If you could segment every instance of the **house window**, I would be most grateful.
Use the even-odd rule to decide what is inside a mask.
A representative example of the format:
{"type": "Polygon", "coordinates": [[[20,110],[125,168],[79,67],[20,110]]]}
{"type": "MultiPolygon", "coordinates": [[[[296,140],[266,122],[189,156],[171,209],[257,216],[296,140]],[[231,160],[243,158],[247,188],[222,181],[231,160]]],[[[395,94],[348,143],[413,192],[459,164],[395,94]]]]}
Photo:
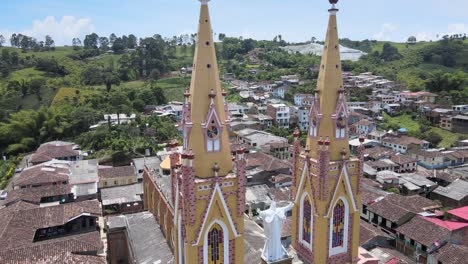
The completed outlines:
{"type": "Polygon", "coordinates": [[[215,224],[212,228],[208,234],[208,263],[213,264],[219,264],[224,263],[223,256],[223,232],[221,228],[218,224],[215,224]]]}

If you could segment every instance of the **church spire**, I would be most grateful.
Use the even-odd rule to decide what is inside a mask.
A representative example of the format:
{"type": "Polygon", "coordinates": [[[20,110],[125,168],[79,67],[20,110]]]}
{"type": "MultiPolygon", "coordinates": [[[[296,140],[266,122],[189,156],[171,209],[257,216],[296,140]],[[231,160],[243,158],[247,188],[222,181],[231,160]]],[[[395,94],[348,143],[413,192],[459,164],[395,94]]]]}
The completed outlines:
{"type": "Polygon", "coordinates": [[[315,92],[315,99],[311,107],[310,115],[310,128],[307,143],[311,151],[311,158],[317,158],[319,150],[326,145],[330,153],[330,161],[337,161],[349,158],[349,150],[347,121],[349,116],[344,94],[338,35],[336,14],[338,10],[335,6],[339,0],[329,0],[332,6],[329,10],[329,20],[325,43],[321,62],[319,75],[315,92]]]}
{"type": "Polygon", "coordinates": [[[209,0],[200,0],[201,4],[198,32],[195,52],[190,90],[190,122],[184,130],[184,141],[185,151],[191,150],[194,155],[193,166],[197,177],[205,178],[214,177],[213,169],[216,165],[218,169],[217,176],[226,176],[233,168],[229,142],[229,123],[225,111],[225,102],[224,98],[226,94],[222,92],[219,78],[219,74],[209,12],[208,4],[209,0]]]}

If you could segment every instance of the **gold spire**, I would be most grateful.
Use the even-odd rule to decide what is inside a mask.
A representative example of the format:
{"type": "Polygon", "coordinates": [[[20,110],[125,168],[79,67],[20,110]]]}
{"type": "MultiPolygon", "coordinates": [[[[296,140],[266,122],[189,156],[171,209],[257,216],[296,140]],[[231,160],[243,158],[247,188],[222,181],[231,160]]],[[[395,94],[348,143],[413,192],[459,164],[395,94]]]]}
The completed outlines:
{"type": "Polygon", "coordinates": [[[226,117],[224,109],[224,100],[219,78],[219,74],[212,31],[208,5],[209,0],[200,0],[201,3],[199,25],[194,59],[192,76],[190,89],[191,119],[193,125],[189,137],[188,149],[192,149],[195,156],[194,162],[195,176],[205,178],[214,176],[212,168],[217,164],[219,168],[218,176],[222,176],[226,175],[231,171],[233,166],[231,157],[229,139],[229,131],[226,125],[226,117]],[[207,146],[207,127],[211,129],[211,125],[215,125],[217,128],[218,145],[219,151],[208,151],[207,146]],[[207,120],[209,114],[214,110],[216,113],[212,124],[213,119],[207,120]],[[207,121],[211,124],[206,124],[207,121]]]}
{"type": "Polygon", "coordinates": [[[321,62],[319,75],[317,83],[316,97],[318,97],[318,102],[320,106],[318,111],[320,115],[312,114],[311,119],[319,125],[315,136],[311,136],[310,132],[307,140],[307,144],[311,150],[311,157],[316,158],[321,140],[324,146],[329,139],[330,161],[342,160],[344,151],[347,153],[343,156],[347,159],[349,158],[349,144],[347,126],[347,119],[348,115],[343,92],[343,84],[338,35],[336,14],[339,10],[335,8],[336,1],[330,1],[333,5],[329,11],[330,15],[325,43],[321,62]],[[345,123],[346,134],[342,137],[336,137],[336,126],[340,119],[340,115],[343,111],[346,116],[345,123]],[[344,110],[340,113],[338,108],[344,101],[344,110]]]}

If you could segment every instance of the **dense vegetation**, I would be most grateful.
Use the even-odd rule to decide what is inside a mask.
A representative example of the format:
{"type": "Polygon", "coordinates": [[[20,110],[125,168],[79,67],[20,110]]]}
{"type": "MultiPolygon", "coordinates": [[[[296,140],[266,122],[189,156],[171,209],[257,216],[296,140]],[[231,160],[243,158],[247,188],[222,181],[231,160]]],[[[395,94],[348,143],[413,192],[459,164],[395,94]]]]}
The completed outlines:
{"type": "MultiPolygon", "coordinates": [[[[162,104],[174,100],[183,100],[182,91],[189,85],[190,79],[177,71],[181,68],[191,66],[195,44],[196,34],[163,38],[159,35],[140,39],[133,35],[104,37],[93,33],[81,40],[75,37],[69,47],[56,47],[49,36],[43,42],[17,33],[9,39],[12,47],[0,47],[0,152],[10,156],[33,150],[42,142],[58,139],[73,140],[92,150],[95,157],[106,157],[114,161],[140,155],[147,149],[156,150],[157,144],[177,135],[174,125],[167,120],[156,118],[147,119],[139,116],[132,124],[117,126],[101,126],[97,131],[89,132],[89,126],[97,123],[105,113],[141,113],[146,105],[162,104]]],[[[468,42],[461,36],[446,37],[438,42],[416,42],[413,38],[406,43],[340,40],[343,45],[369,53],[357,62],[343,61],[343,69],[357,73],[369,71],[403,83],[410,89],[431,91],[440,94],[438,103],[445,105],[453,103],[464,103],[468,95],[467,75],[468,63],[468,42]]],[[[288,93],[285,98],[291,102],[293,94],[299,92],[311,92],[315,86],[320,58],[313,55],[291,54],[280,48],[289,44],[278,35],[271,42],[228,37],[224,34],[218,34],[219,41],[216,45],[221,73],[233,73],[237,79],[251,81],[278,80],[281,75],[298,74],[305,82],[288,93]]],[[[351,100],[365,101],[370,91],[364,90],[352,95],[351,100]]],[[[228,96],[228,101],[240,101],[240,97],[235,94],[228,96]]],[[[6,42],[5,37],[0,37],[0,46],[6,42]]],[[[433,135],[419,135],[428,138],[433,135]]]]}

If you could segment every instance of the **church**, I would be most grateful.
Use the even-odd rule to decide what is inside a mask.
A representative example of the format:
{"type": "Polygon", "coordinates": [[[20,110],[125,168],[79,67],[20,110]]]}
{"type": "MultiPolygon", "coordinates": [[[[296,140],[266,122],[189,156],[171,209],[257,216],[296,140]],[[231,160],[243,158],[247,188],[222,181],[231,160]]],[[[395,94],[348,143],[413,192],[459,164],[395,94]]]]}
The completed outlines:
{"type": "MultiPolygon", "coordinates": [[[[246,206],[246,166],[245,149],[240,148],[232,155],[229,138],[230,130],[230,118],[226,98],[227,94],[221,86],[209,11],[208,0],[199,0],[201,4],[197,38],[190,89],[185,90],[182,120],[179,126],[182,131],[183,138],[180,148],[176,140],[169,144],[170,156],[170,176],[155,178],[147,168],[143,173],[144,207],[154,215],[174,255],[174,264],[200,263],[205,264],[250,263],[255,264],[247,253],[249,232],[245,218],[246,206]]],[[[330,0],[329,21],[317,85],[309,114],[310,126],[305,147],[299,144],[299,130],[294,131],[291,172],[293,177],[291,204],[292,210],[292,231],[291,246],[283,259],[273,261],[263,258],[262,263],[294,263],[322,263],[358,263],[359,236],[360,182],[363,172],[363,147],[361,146],[357,157],[350,157],[347,121],[349,117],[343,85],[338,36],[336,0],[330,0]]]]}

